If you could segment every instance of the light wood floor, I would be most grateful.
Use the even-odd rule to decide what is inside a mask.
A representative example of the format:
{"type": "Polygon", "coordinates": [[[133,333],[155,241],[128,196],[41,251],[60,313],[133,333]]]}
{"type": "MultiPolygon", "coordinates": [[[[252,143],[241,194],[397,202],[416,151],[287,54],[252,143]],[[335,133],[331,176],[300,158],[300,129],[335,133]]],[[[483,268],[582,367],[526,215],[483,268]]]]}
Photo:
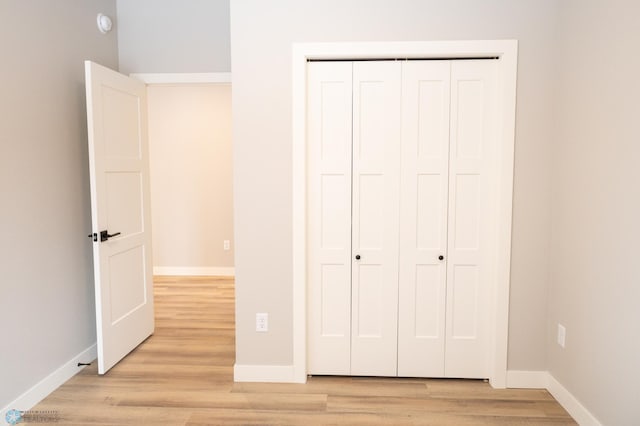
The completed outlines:
{"type": "Polygon", "coordinates": [[[60,419],[58,425],[218,425],[222,424],[277,425],[355,424],[368,425],[571,425],[576,424],[546,390],[494,390],[485,382],[468,380],[402,379],[331,377],[311,377],[306,385],[290,384],[250,384],[233,382],[234,344],[234,284],[232,279],[206,277],[155,277],[156,333],[104,376],[98,376],[95,363],[70,380],[32,410],[57,410],[60,419]]]}

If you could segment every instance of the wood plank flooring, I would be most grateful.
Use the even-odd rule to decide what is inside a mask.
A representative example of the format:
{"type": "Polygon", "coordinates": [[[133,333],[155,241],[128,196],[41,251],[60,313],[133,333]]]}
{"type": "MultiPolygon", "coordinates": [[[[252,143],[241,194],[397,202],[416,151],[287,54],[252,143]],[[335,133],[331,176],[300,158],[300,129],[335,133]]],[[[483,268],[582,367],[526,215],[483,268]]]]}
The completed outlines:
{"type": "Polygon", "coordinates": [[[235,355],[234,326],[234,283],[232,279],[217,277],[155,277],[156,330],[154,334],[104,376],[98,376],[95,363],[71,379],[32,410],[57,410],[59,418],[58,425],[163,425],[169,426],[200,425],[447,425],[572,425],[576,424],[546,390],[495,390],[482,381],[462,380],[327,377],[311,377],[306,384],[233,383],[233,366],[235,355]]]}

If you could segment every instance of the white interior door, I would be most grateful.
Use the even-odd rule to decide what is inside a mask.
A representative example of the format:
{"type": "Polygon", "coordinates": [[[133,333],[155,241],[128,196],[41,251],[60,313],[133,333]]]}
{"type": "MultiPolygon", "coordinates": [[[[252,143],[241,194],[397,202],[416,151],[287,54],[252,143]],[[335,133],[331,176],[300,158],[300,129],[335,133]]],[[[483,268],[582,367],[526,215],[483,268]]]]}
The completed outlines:
{"type": "Polygon", "coordinates": [[[488,356],[490,340],[489,325],[492,282],[495,280],[497,203],[495,197],[497,185],[496,149],[495,102],[497,98],[495,88],[496,60],[467,60],[451,62],[451,130],[449,154],[449,193],[447,279],[445,377],[488,378],[488,356]]]}
{"type": "Polygon", "coordinates": [[[106,372],[154,331],[153,306],[153,287],[150,214],[146,98],[146,89],[143,83],[86,60],[85,64],[91,193],[97,332],[98,368],[100,375],[106,372]]]}
{"type": "Polygon", "coordinates": [[[350,375],[351,317],[351,196],[352,96],[352,62],[313,62],[308,64],[307,171],[308,216],[307,249],[307,274],[309,296],[307,345],[308,349],[308,374],[350,375]]]}
{"type": "Polygon", "coordinates": [[[397,372],[398,255],[399,218],[401,106],[401,63],[393,61],[355,62],[353,66],[353,117],[352,250],[352,312],[351,375],[395,376],[397,372]]]}
{"type": "Polygon", "coordinates": [[[398,375],[416,377],[444,377],[445,353],[445,328],[448,188],[450,84],[451,61],[410,61],[403,64],[402,98],[402,178],[400,208],[400,245],[398,351],[398,375]]]}

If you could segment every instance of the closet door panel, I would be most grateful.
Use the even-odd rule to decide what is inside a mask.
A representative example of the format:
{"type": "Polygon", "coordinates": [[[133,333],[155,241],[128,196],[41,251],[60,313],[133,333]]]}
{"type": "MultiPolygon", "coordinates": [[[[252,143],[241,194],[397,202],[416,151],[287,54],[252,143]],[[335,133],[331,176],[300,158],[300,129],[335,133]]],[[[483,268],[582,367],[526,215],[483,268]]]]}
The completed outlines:
{"type": "Polygon", "coordinates": [[[352,66],[351,62],[329,63],[312,62],[308,64],[307,153],[308,168],[307,183],[307,269],[308,297],[307,319],[308,373],[313,374],[350,374],[351,302],[351,188],[352,86],[352,66]]]}
{"type": "Polygon", "coordinates": [[[401,66],[398,62],[383,61],[379,62],[355,62],[353,66],[353,231],[352,326],[352,352],[351,375],[393,376],[397,374],[398,252],[400,154],[399,145],[401,105],[401,66]]]}
{"type": "Polygon", "coordinates": [[[495,147],[496,133],[494,124],[495,110],[495,61],[487,60],[452,61],[451,80],[451,128],[449,180],[450,184],[448,227],[447,294],[445,372],[446,377],[488,378],[489,320],[491,310],[490,293],[495,275],[495,257],[490,254],[495,252],[496,206],[492,188],[496,186],[495,147]]]}
{"type": "Polygon", "coordinates": [[[495,109],[495,61],[486,60],[443,61],[315,62],[308,65],[307,188],[308,373],[313,374],[487,378],[490,344],[491,290],[495,275],[497,202],[494,189],[497,185],[495,109]]]}
{"type": "Polygon", "coordinates": [[[444,377],[446,270],[449,141],[450,61],[409,61],[403,63],[402,136],[402,177],[400,207],[399,331],[398,340],[398,376],[444,377]]]}

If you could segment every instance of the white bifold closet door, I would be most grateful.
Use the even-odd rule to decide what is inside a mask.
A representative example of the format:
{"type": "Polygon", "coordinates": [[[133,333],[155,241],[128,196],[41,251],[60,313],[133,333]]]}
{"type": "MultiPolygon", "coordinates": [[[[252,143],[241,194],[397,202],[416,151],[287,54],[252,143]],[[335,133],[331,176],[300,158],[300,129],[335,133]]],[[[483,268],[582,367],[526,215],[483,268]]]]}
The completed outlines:
{"type": "Polygon", "coordinates": [[[398,290],[399,211],[400,187],[400,163],[399,136],[401,129],[401,66],[399,62],[382,61],[378,62],[353,62],[353,89],[352,232],[351,375],[397,376],[398,290]]]}
{"type": "Polygon", "coordinates": [[[339,374],[395,376],[397,372],[397,341],[400,157],[399,145],[401,100],[401,63],[382,61],[378,62],[317,62],[309,66],[308,107],[308,244],[309,318],[308,361],[314,374],[339,374]]]}
{"type": "Polygon", "coordinates": [[[439,377],[444,376],[445,352],[445,329],[447,261],[447,240],[448,204],[451,61],[426,61],[406,63],[403,69],[402,172],[401,200],[399,298],[398,374],[404,376],[439,377]]]}
{"type": "Polygon", "coordinates": [[[308,373],[315,374],[441,377],[487,377],[489,281],[493,273],[490,251],[495,219],[492,195],[493,121],[493,61],[415,61],[313,62],[308,66],[307,169],[307,189],[308,373]]]}
{"type": "Polygon", "coordinates": [[[494,262],[496,203],[494,197],[496,171],[492,162],[495,157],[495,137],[494,92],[495,60],[458,60],[454,61],[410,61],[403,65],[402,187],[401,191],[398,368],[399,376],[484,378],[488,376],[489,329],[491,281],[494,276],[494,262]]]}
{"type": "Polygon", "coordinates": [[[307,176],[307,279],[308,283],[307,326],[307,347],[309,371],[315,374],[349,375],[351,366],[351,220],[352,126],[352,62],[316,62],[308,66],[307,176]]]}

